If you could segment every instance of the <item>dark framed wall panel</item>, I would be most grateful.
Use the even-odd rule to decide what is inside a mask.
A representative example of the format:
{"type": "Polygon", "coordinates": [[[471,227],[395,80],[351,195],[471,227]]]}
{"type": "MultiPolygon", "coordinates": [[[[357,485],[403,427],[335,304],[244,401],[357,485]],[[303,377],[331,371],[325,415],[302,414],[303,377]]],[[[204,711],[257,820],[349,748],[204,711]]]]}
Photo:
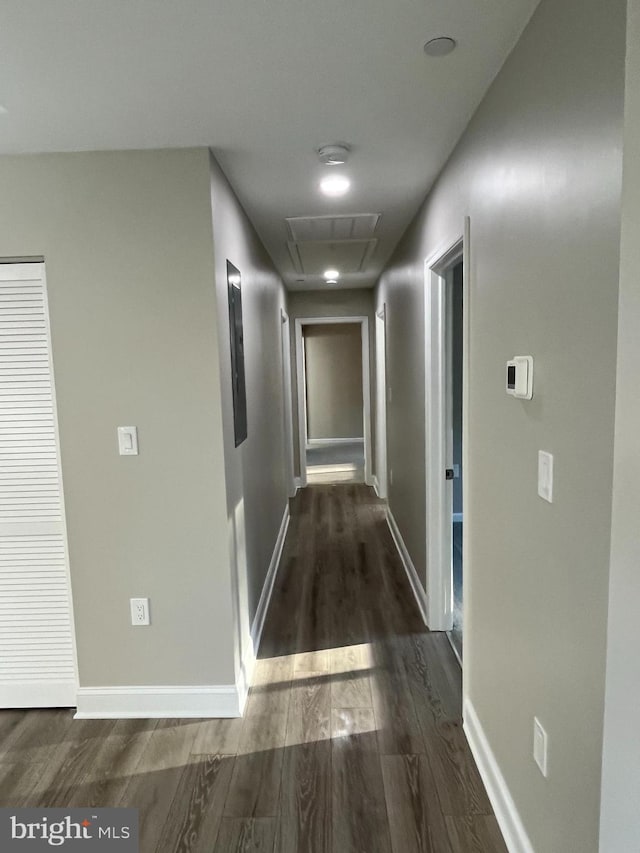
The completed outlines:
{"type": "Polygon", "coordinates": [[[241,273],[232,263],[227,260],[227,278],[230,332],[231,361],[235,447],[239,446],[247,437],[247,412],[244,353],[241,284],[241,273]]]}

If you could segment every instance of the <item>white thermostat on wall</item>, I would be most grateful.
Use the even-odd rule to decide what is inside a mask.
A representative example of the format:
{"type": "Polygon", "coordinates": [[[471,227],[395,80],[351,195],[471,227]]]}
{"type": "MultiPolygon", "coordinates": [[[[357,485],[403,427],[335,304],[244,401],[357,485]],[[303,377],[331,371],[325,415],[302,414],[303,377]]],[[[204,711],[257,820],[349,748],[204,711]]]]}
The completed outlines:
{"type": "Polygon", "coordinates": [[[531,400],[533,395],[533,358],[530,356],[517,356],[507,363],[506,368],[506,393],[517,398],[531,400]]]}

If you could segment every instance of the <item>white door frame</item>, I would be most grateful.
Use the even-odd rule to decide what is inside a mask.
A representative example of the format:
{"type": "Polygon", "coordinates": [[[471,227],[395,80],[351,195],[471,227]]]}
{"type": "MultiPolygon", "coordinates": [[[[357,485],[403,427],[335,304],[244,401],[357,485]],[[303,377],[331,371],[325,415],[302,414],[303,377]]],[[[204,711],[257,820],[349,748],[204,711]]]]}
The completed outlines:
{"type": "Polygon", "coordinates": [[[449,442],[447,417],[448,380],[447,375],[447,295],[446,274],[457,261],[463,260],[463,469],[465,481],[463,493],[463,515],[466,521],[463,548],[463,602],[466,626],[467,597],[466,590],[469,573],[468,505],[469,485],[469,420],[470,321],[469,280],[469,218],[465,217],[463,231],[455,235],[425,261],[425,403],[427,542],[427,569],[428,625],[432,631],[450,631],[453,626],[452,541],[451,515],[452,509],[452,484],[445,479],[449,442]]]}
{"type": "Polygon", "coordinates": [[[290,323],[288,314],[281,308],[281,339],[283,382],[283,403],[284,439],[285,484],[289,497],[294,497],[296,492],[294,463],[292,393],[290,323]]]}
{"type": "Polygon", "coordinates": [[[386,304],[383,304],[381,310],[376,313],[376,334],[375,338],[376,356],[376,402],[375,437],[376,451],[375,455],[376,469],[374,483],[378,496],[382,499],[388,499],[387,452],[386,410],[387,400],[386,367],[386,304]]]}
{"type": "Polygon", "coordinates": [[[371,422],[369,340],[369,321],[367,316],[330,317],[324,316],[295,318],[296,368],[298,415],[300,484],[303,488],[307,484],[306,447],[307,440],[306,391],[303,337],[303,325],[337,324],[361,324],[362,356],[363,408],[365,475],[365,483],[372,486],[371,461],[371,422]]]}

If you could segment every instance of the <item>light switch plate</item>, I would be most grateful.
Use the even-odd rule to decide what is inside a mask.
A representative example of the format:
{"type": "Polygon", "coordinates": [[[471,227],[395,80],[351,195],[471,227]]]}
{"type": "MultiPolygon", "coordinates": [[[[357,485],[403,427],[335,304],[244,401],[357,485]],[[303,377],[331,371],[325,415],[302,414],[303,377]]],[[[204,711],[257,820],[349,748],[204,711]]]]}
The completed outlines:
{"type": "Polygon", "coordinates": [[[132,426],[117,427],[119,454],[122,455],[138,455],[138,444],[137,427],[132,426]]]}
{"type": "Polygon", "coordinates": [[[538,495],[543,499],[551,503],[553,502],[553,455],[544,451],[539,451],[538,456],[538,495]]]}

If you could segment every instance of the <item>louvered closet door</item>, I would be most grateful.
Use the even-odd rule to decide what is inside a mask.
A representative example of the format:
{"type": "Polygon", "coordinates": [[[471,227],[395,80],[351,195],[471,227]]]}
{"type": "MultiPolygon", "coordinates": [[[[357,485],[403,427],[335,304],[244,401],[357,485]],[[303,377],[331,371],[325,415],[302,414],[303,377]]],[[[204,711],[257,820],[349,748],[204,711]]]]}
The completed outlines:
{"type": "Polygon", "coordinates": [[[0,707],[48,707],[76,705],[76,669],[61,482],[45,281],[43,263],[25,264],[0,264],[0,707]]]}

